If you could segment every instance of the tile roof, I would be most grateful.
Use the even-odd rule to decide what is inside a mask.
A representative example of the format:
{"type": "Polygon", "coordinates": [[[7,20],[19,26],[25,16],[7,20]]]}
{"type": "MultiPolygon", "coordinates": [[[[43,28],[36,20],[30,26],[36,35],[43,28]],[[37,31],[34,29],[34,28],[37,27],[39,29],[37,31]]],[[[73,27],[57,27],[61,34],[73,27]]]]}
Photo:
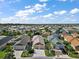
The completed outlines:
{"type": "Polygon", "coordinates": [[[74,36],[67,35],[63,37],[68,41],[69,42],[70,42],[73,47],[79,46],[79,38],[74,37],[76,38],[72,37],[74,36]]]}
{"type": "Polygon", "coordinates": [[[78,46],[79,46],[79,38],[74,38],[76,39],[72,40],[71,44],[75,47],[78,46]]]}
{"type": "Polygon", "coordinates": [[[67,35],[63,37],[65,38],[65,40],[69,42],[70,42],[74,39],[71,35],[67,35]]]}

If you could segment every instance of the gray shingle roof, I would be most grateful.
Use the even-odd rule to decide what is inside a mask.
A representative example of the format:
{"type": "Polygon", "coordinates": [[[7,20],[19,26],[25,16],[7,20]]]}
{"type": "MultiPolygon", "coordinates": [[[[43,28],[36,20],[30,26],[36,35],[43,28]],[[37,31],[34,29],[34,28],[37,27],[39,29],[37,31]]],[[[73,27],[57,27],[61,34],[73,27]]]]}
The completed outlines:
{"type": "Polygon", "coordinates": [[[10,36],[7,36],[9,37],[5,37],[0,40],[0,46],[6,43],[14,37],[10,36]]]}
{"type": "Polygon", "coordinates": [[[17,44],[14,45],[26,45],[29,41],[30,43],[30,37],[26,35],[22,35],[20,38],[21,40],[15,43],[17,44]]]}

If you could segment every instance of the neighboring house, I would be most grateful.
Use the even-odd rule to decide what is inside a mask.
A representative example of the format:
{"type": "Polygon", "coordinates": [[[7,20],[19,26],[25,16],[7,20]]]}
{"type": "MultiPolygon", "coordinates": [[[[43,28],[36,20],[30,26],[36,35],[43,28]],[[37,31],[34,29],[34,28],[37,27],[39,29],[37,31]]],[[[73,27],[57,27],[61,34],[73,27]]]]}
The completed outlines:
{"type": "Polygon", "coordinates": [[[48,35],[48,40],[52,42],[53,44],[57,44],[55,43],[60,42],[59,35],[55,33],[53,35],[49,36],[48,35]]]}
{"type": "Polygon", "coordinates": [[[66,35],[65,37],[64,35],[64,39],[71,44],[71,45],[75,50],[77,48],[78,51],[79,49],[78,45],[79,47],[79,38],[74,37],[70,35],[66,35]]]}
{"type": "Polygon", "coordinates": [[[64,44],[56,44],[55,49],[61,50],[64,49],[64,44]]]}
{"type": "Polygon", "coordinates": [[[26,35],[22,35],[24,36],[21,36],[19,41],[15,43],[13,47],[15,51],[16,50],[25,50],[25,47],[26,49],[28,45],[31,41],[30,42],[30,37],[26,35]]]}
{"type": "Polygon", "coordinates": [[[60,50],[64,53],[66,53],[64,44],[58,42],[55,46],[55,49],[60,50]]]}
{"type": "Polygon", "coordinates": [[[64,45],[60,39],[59,40],[60,35],[56,33],[52,34],[54,35],[49,36],[49,40],[52,44],[53,46],[54,44],[54,48],[57,50],[61,50],[64,54],[65,52],[64,47],[65,49],[64,45]]]}
{"type": "Polygon", "coordinates": [[[72,36],[76,38],[77,37],[79,37],[79,34],[77,32],[73,32],[75,33],[72,33],[72,36]]]}
{"type": "Polygon", "coordinates": [[[40,35],[37,35],[33,36],[32,40],[33,44],[33,48],[38,49],[44,49],[45,47],[44,38],[40,35]]]}
{"type": "Polygon", "coordinates": [[[7,36],[9,37],[5,37],[1,39],[0,40],[0,49],[1,51],[4,47],[5,49],[6,44],[14,37],[10,36],[7,36]]]}
{"type": "Polygon", "coordinates": [[[65,35],[64,38],[66,41],[70,43],[74,38],[72,37],[74,36],[69,35],[65,35]]]}
{"type": "MultiPolygon", "coordinates": [[[[79,38],[76,38],[72,40],[71,43],[72,46],[75,50],[76,48],[79,49],[78,45],[79,47],[79,38]]],[[[79,51],[79,50],[78,49],[78,51],[79,51]]]]}

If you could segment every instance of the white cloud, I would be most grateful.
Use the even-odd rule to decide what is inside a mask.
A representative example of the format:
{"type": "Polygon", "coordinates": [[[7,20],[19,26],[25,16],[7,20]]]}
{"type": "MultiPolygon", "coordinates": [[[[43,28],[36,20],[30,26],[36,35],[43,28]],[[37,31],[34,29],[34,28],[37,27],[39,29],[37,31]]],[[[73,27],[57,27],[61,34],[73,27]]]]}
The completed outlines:
{"type": "Polygon", "coordinates": [[[24,19],[16,17],[17,16],[9,16],[11,17],[1,18],[0,23],[28,23],[29,18],[24,18],[24,19]]]}
{"type": "Polygon", "coordinates": [[[24,17],[32,15],[34,13],[42,12],[45,8],[46,4],[45,3],[43,4],[37,4],[33,6],[27,6],[25,10],[21,10],[16,13],[16,16],[21,17],[21,18],[24,17]],[[28,7],[29,9],[27,9],[28,7]],[[32,8],[30,8],[30,7],[31,7],[32,8]]]}
{"type": "Polygon", "coordinates": [[[77,8],[75,8],[71,10],[70,13],[73,14],[79,13],[79,9],[77,8]]]}
{"type": "Polygon", "coordinates": [[[43,10],[43,8],[47,7],[46,6],[45,2],[44,4],[37,4],[32,8],[36,11],[39,12],[43,10]]]}
{"type": "Polygon", "coordinates": [[[2,20],[0,20],[0,23],[20,23],[29,24],[36,23],[40,24],[44,23],[42,24],[47,23],[49,24],[52,23],[50,24],[55,23],[77,23],[77,17],[76,17],[73,15],[65,15],[67,16],[62,15],[58,16],[59,15],[55,15],[51,13],[44,15],[39,15],[35,16],[31,17],[33,16],[29,17],[29,16],[24,18],[20,18],[16,16],[14,16],[6,18],[2,18],[2,20]],[[57,16],[57,17],[56,18],[56,16],[57,16]]]}
{"type": "Polygon", "coordinates": [[[49,0],[38,0],[41,2],[47,2],[49,0]]]}
{"type": "Polygon", "coordinates": [[[45,18],[49,18],[53,16],[53,14],[49,13],[51,14],[44,15],[43,17],[45,18]]]}
{"type": "MultiPolygon", "coordinates": [[[[0,20],[0,23],[21,23],[19,22],[25,23],[29,23],[28,20],[31,20],[37,19],[39,18],[34,16],[34,17],[31,16],[35,13],[41,12],[45,10],[46,4],[45,3],[43,4],[36,4],[33,6],[26,6],[25,9],[21,10],[18,11],[18,13],[17,11],[15,15],[9,17],[3,18],[0,20]],[[8,20],[8,21],[7,22],[7,20],[8,20]]],[[[32,21],[30,21],[30,22],[31,22],[32,21]]]]}
{"type": "Polygon", "coordinates": [[[29,15],[34,12],[34,11],[30,9],[31,10],[26,11],[28,10],[21,10],[17,12],[15,16],[22,18],[23,18],[29,15]]]}
{"type": "Polygon", "coordinates": [[[60,10],[62,11],[55,11],[54,14],[57,15],[62,15],[68,12],[64,10],[60,10]]]}
{"type": "Polygon", "coordinates": [[[69,23],[76,23],[77,21],[77,19],[75,18],[72,19],[71,17],[65,17],[67,18],[63,18],[65,19],[61,21],[64,23],[64,22],[69,23]]]}
{"type": "Polygon", "coordinates": [[[28,8],[26,9],[31,8],[30,4],[29,6],[25,6],[25,8],[28,8]]]}
{"type": "Polygon", "coordinates": [[[12,22],[15,22],[13,21],[12,20],[12,17],[8,17],[6,18],[1,18],[0,23],[7,23],[12,21],[12,22]]]}
{"type": "Polygon", "coordinates": [[[78,21],[77,20],[76,16],[72,15],[75,13],[78,13],[79,11],[78,12],[79,9],[77,8],[72,9],[71,11],[64,10],[54,11],[53,13],[49,13],[44,15],[39,14],[41,15],[35,15],[37,16],[33,15],[36,13],[45,11],[47,8],[46,9],[46,4],[44,3],[42,4],[36,4],[31,6],[29,5],[30,6],[25,6],[25,9],[21,10],[18,11],[18,13],[17,11],[15,15],[5,18],[2,18],[0,21],[0,23],[58,23],[56,22],[61,23],[65,23],[69,22],[67,23],[72,22],[70,23],[74,22],[78,21]],[[67,13],[68,12],[70,13],[67,13]],[[73,14],[70,14],[71,13],[73,14]],[[64,20],[63,21],[63,19],[64,19],[64,20]]]}

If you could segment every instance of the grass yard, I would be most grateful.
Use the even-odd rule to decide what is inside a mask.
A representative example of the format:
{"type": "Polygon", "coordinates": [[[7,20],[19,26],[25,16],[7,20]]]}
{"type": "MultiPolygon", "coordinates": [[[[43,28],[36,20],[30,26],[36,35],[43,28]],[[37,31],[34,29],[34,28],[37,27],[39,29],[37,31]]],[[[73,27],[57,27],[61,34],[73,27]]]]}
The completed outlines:
{"type": "Polygon", "coordinates": [[[6,52],[0,51],[0,59],[4,59],[5,55],[6,57],[6,52]]]}

